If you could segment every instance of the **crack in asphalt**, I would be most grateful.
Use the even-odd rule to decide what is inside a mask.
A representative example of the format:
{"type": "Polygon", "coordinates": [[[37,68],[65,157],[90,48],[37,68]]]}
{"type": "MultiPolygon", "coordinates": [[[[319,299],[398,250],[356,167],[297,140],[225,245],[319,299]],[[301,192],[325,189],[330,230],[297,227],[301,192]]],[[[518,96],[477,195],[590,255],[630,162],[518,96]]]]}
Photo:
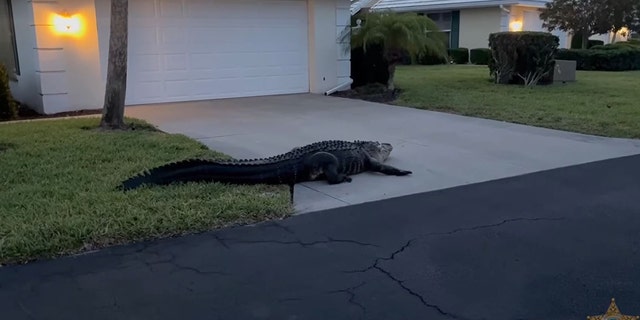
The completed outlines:
{"type": "Polygon", "coordinates": [[[281,224],[275,221],[271,221],[257,226],[264,228],[271,227],[279,229],[285,231],[286,233],[294,235],[295,233],[291,228],[281,224]]]}
{"type": "Polygon", "coordinates": [[[387,257],[382,257],[376,258],[373,264],[366,268],[357,270],[344,271],[344,273],[363,273],[374,269],[380,272],[400,286],[407,293],[419,299],[422,304],[427,307],[435,310],[442,315],[455,319],[463,320],[465,318],[446,311],[436,305],[428,303],[424,297],[407,286],[405,285],[405,281],[399,279],[391,274],[391,272],[385,269],[378,264],[382,261],[390,261],[395,259],[397,255],[408,249],[419,238],[415,238],[409,240],[400,248],[393,252],[387,257]]]}
{"type": "Polygon", "coordinates": [[[383,261],[391,261],[395,260],[396,256],[406,251],[414,242],[431,236],[450,235],[467,231],[474,231],[484,229],[499,227],[510,223],[524,221],[555,221],[562,220],[565,218],[562,217],[558,218],[518,218],[506,219],[497,223],[464,228],[459,228],[444,232],[438,232],[428,233],[409,240],[400,248],[391,253],[388,257],[377,257],[372,264],[365,268],[353,270],[343,271],[343,273],[364,273],[374,269],[383,274],[388,278],[396,283],[407,293],[419,299],[422,304],[427,307],[435,310],[442,315],[457,320],[467,320],[469,319],[444,310],[437,305],[428,303],[426,299],[420,294],[405,285],[406,280],[401,280],[393,275],[393,274],[378,264],[383,261]]]}
{"type": "Polygon", "coordinates": [[[342,293],[346,293],[349,297],[348,302],[358,307],[362,312],[362,317],[364,317],[365,316],[367,311],[365,306],[355,301],[356,293],[355,295],[355,290],[356,290],[366,285],[366,284],[365,280],[359,284],[345,289],[334,290],[327,293],[331,294],[342,293]]]}
{"type": "Polygon", "coordinates": [[[27,307],[25,306],[20,302],[18,302],[18,304],[20,308],[25,314],[29,319],[36,319],[27,307]]]}
{"type": "Polygon", "coordinates": [[[558,218],[518,218],[506,219],[502,221],[497,223],[464,228],[458,228],[450,231],[444,232],[438,232],[428,233],[421,236],[419,238],[442,235],[450,235],[461,232],[468,231],[472,231],[491,228],[498,227],[510,223],[524,221],[555,221],[564,220],[564,217],[560,217],[558,218]]]}
{"type": "Polygon", "coordinates": [[[298,239],[294,240],[287,241],[281,240],[246,240],[227,238],[219,239],[226,242],[230,241],[237,244],[258,244],[265,243],[287,245],[298,245],[304,248],[310,247],[321,244],[338,243],[345,243],[352,244],[360,246],[364,246],[379,247],[379,245],[357,241],[358,240],[342,239],[338,239],[330,237],[326,237],[326,240],[318,240],[307,242],[298,239]]]}
{"type": "MultiPolygon", "coordinates": [[[[168,274],[173,274],[180,271],[190,271],[200,275],[221,275],[228,276],[231,274],[221,271],[214,270],[206,271],[196,267],[183,265],[175,261],[176,257],[173,253],[167,253],[167,258],[154,261],[150,261],[147,259],[143,260],[143,262],[152,273],[154,270],[154,266],[161,264],[169,264],[174,268],[168,274]]],[[[157,256],[161,256],[162,254],[158,252],[148,252],[157,256]]]]}
{"type": "Polygon", "coordinates": [[[227,249],[231,249],[230,248],[226,243],[224,239],[220,238],[217,234],[213,234],[212,237],[222,246],[227,249]]]}

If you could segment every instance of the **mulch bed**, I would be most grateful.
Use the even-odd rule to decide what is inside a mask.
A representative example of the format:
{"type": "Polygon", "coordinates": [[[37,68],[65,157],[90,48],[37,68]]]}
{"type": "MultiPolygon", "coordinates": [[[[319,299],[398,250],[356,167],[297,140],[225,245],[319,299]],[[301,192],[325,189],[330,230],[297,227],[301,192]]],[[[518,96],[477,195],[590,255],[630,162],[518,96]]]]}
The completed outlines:
{"type": "Polygon", "coordinates": [[[374,102],[385,103],[391,102],[397,99],[402,90],[397,88],[393,90],[388,90],[385,85],[374,83],[376,84],[369,84],[357,87],[349,90],[336,92],[331,95],[332,96],[354,99],[358,99],[363,100],[374,102]]]}

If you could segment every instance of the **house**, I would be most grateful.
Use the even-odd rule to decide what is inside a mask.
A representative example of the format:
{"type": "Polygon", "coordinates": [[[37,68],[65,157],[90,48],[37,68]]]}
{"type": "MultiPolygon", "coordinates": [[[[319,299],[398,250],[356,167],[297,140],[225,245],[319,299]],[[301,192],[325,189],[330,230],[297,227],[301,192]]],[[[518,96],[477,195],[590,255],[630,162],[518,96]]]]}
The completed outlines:
{"type": "MultiPolygon", "coordinates": [[[[127,105],[298,93],[320,93],[347,86],[351,83],[349,50],[343,50],[337,35],[350,25],[350,0],[129,0],[127,105]]],[[[11,70],[11,87],[14,97],[39,112],[47,114],[74,110],[102,108],[106,81],[110,26],[110,0],[60,0],[50,1],[0,0],[0,42],[0,58],[11,70]]]]}
{"type": "MultiPolygon", "coordinates": [[[[505,31],[547,31],[542,25],[543,21],[539,18],[540,11],[549,0],[379,0],[375,1],[359,0],[352,3],[352,14],[356,14],[362,10],[373,11],[389,10],[397,12],[415,12],[430,17],[448,37],[448,47],[452,48],[463,47],[471,49],[476,48],[488,48],[488,37],[490,33],[505,31]]],[[[571,43],[571,33],[555,30],[550,33],[559,36],[559,48],[569,48],[571,43]]],[[[603,40],[606,44],[611,42],[612,34],[591,36],[591,39],[603,40]]],[[[618,40],[622,38],[618,36],[618,40]]]]}
{"type": "MultiPolygon", "coordinates": [[[[504,31],[515,31],[528,30],[543,31],[542,22],[539,17],[538,9],[544,7],[547,0],[416,0],[379,0],[364,7],[370,11],[391,10],[397,12],[416,12],[422,15],[428,15],[448,37],[448,47],[453,48],[463,47],[471,49],[476,48],[488,48],[488,37],[490,33],[504,31]]],[[[567,47],[570,43],[567,33],[560,31],[555,31],[551,33],[558,35],[560,39],[560,47],[567,47]]]]}

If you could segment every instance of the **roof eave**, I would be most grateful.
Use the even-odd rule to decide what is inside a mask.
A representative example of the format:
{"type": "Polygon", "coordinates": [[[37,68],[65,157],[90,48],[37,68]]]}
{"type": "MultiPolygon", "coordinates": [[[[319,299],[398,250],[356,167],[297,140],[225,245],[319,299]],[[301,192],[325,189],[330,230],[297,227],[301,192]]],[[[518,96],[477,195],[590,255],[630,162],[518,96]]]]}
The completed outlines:
{"type": "Polygon", "coordinates": [[[431,5],[414,5],[408,6],[386,7],[381,8],[375,6],[371,7],[370,11],[378,11],[389,10],[397,12],[427,11],[436,10],[449,10],[462,9],[477,8],[494,7],[502,5],[519,5],[543,8],[548,1],[542,0],[519,1],[491,0],[486,1],[464,2],[451,4],[451,3],[431,5]]]}

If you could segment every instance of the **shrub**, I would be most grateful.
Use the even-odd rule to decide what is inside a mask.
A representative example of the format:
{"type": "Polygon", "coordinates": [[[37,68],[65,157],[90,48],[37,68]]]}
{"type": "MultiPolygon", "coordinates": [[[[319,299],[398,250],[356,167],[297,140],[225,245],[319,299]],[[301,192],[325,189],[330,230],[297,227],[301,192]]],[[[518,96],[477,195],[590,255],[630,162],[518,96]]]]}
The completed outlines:
{"type": "MultiPolygon", "coordinates": [[[[576,33],[576,34],[572,36],[570,48],[575,49],[581,49],[582,45],[582,37],[580,33],[576,33]]],[[[597,40],[589,39],[587,43],[587,49],[597,45],[604,45],[604,42],[601,40],[597,40]]]]}
{"type": "Polygon", "coordinates": [[[18,113],[18,109],[17,104],[13,98],[10,88],[9,83],[9,74],[5,65],[0,62],[0,119],[5,120],[11,120],[16,118],[18,113]]]}
{"type": "Polygon", "coordinates": [[[365,53],[362,47],[351,50],[351,76],[353,79],[352,88],[373,83],[377,83],[386,84],[389,78],[388,65],[383,55],[382,46],[378,45],[369,45],[365,53]]]}
{"type": "Polygon", "coordinates": [[[628,41],[622,41],[609,44],[606,46],[623,47],[631,47],[636,48],[640,47],[640,41],[635,41],[632,40],[628,41]]]}
{"type": "Polygon", "coordinates": [[[608,49],[560,49],[556,54],[556,59],[567,60],[572,60],[576,61],[576,70],[612,71],[640,70],[640,48],[628,47],[604,46],[608,49]]]}
{"type": "Polygon", "coordinates": [[[487,48],[476,48],[470,50],[470,61],[472,64],[481,65],[488,65],[491,58],[491,49],[487,48]]]}
{"type": "Polygon", "coordinates": [[[446,58],[444,56],[431,53],[423,53],[418,55],[417,59],[417,63],[423,65],[430,65],[447,64],[448,62],[446,58]]]}
{"type": "Polygon", "coordinates": [[[593,40],[589,39],[587,44],[587,48],[590,48],[597,45],[604,45],[604,42],[601,40],[593,40]]]}
{"type": "Polygon", "coordinates": [[[451,57],[454,63],[459,64],[467,64],[469,61],[469,52],[468,48],[451,48],[447,50],[450,57],[451,57]]]}
{"type": "Polygon", "coordinates": [[[626,42],[617,42],[609,44],[603,45],[597,45],[590,48],[588,49],[595,50],[615,50],[629,48],[640,48],[640,44],[632,43],[634,42],[630,43],[625,41],[626,42]]]}
{"type": "Polygon", "coordinates": [[[541,32],[525,31],[523,32],[503,32],[491,33],[489,36],[489,45],[491,49],[492,59],[489,60],[490,75],[494,78],[494,82],[500,84],[523,84],[527,86],[535,85],[539,83],[548,83],[552,81],[552,73],[555,63],[554,57],[559,45],[559,38],[547,32],[541,32]]]}

